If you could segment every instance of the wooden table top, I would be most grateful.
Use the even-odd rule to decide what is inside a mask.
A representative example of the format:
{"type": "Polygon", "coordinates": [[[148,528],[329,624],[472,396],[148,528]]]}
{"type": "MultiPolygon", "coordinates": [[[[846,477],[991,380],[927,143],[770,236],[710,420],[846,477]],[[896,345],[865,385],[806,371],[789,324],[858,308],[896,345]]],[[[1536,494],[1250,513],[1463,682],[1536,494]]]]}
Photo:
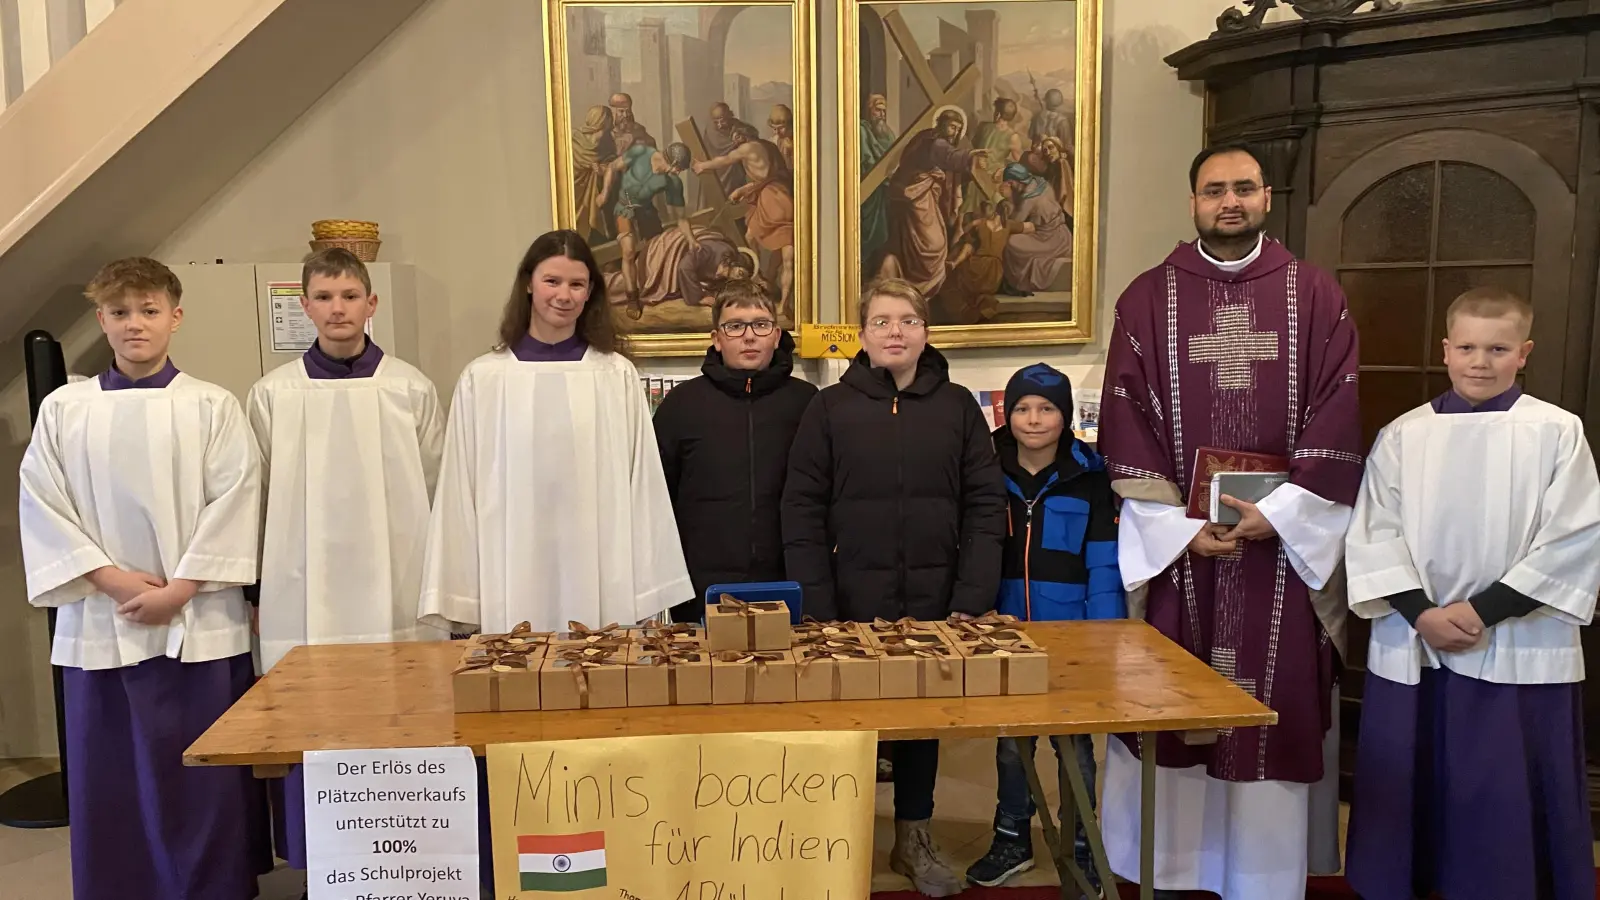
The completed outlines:
{"type": "Polygon", "coordinates": [[[187,765],[280,765],[300,762],[303,751],[468,745],[481,755],[486,744],[628,736],[785,731],[876,730],[883,739],[952,738],[1184,730],[1275,724],[1276,714],[1141,621],[1119,621],[1029,623],[1029,634],[1050,651],[1051,685],[1047,694],[965,698],[814,702],[728,706],[688,706],[570,711],[455,714],[450,674],[462,651],[458,642],[308,646],[295,648],[186,751],[187,765]]]}

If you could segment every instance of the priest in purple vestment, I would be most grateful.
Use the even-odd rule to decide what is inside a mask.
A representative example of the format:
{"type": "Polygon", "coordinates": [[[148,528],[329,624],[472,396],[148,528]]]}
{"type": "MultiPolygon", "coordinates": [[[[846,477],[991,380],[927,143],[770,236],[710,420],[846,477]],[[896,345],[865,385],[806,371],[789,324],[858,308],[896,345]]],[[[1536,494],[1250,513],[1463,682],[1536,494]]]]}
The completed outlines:
{"type": "Polygon", "coordinates": [[[1247,146],[1235,145],[1205,150],[1191,167],[1191,208],[1200,239],[1177,246],[1163,264],[1138,276],[1117,302],[1101,412],[1101,444],[1116,491],[1124,498],[1118,556],[1134,613],[1279,714],[1274,727],[1225,729],[1211,741],[1164,733],[1152,749],[1128,735],[1109,742],[1104,816],[1109,862],[1118,875],[1137,876],[1139,754],[1157,752],[1157,889],[1211,891],[1226,900],[1277,900],[1302,894],[1307,870],[1337,869],[1334,698],[1345,611],[1340,593],[1342,540],[1362,478],[1357,388],[1357,335],[1338,284],[1328,274],[1301,261],[1262,232],[1271,196],[1259,160],[1247,146]],[[1241,511],[1240,523],[1230,529],[1188,517],[1185,508],[1198,448],[1255,452],[1288,458],[1289,480],[1257,504],[1223,500],[1241,511]]]}

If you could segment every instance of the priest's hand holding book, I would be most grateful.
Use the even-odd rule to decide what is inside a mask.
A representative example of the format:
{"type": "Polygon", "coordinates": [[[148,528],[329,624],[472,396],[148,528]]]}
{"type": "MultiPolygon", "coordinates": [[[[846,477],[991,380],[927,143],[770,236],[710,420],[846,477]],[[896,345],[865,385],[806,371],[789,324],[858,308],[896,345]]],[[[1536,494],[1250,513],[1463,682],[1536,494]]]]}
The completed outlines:
{"type": "Polygon", "coordinates": [[[1240,519],[1230,530],[1223,531],[1219,536],[1219,541],[1232,542],[1240,540],[1263,540],[1277,536],[1276,530],[1255,503],[1237,499],[1224,493],[1218,498],[1221,504],[1238,511],[1240,519]]]}

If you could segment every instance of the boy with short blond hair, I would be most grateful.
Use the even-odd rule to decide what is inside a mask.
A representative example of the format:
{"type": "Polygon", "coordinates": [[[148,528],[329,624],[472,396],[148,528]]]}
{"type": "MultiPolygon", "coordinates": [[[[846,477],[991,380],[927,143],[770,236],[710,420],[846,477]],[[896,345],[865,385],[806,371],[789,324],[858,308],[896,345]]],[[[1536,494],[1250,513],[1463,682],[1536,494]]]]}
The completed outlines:
{"type": "Polygon", "coordinates": [[[1348,880],[1368,900],[1441,894],[1454,900],[1519,897],[1588,900],[1594,889],[1581,714],[1584,666],[1579,629],[1590,622],[1600,584],[1600,482],[1581,422],[1575,415],[1523,393],[1515,382],[1531,351],[1532,308],[1523,298],[1499,288],[1478,288],[1460,295],[1448,309],[1444,355],[1452,390],[1387,425],[1375,441],[1347,540],[1350,608],[1372,623],[1347,853],[1348,880]]]}
{"type": "Polygon", "coordinates": [[[780,326],[777,300],[751,280],[731,280],[717,290],[713,307],[712,342],[702,365],[702,375],[671,390],[652,419],[666,479],[696,598],[671,609],[674,620],[697,621],[703,616],[705,591],[712,584],[786,581],[779,508],[786,474],[789,448],[803,413],[818,389],[794,375],[794,339],[780,326]]]}
{"type": "MultiPolygon", "coordinates": [[[[333,248],[310,256],[303,267],[301,304],[319,334],[301,358],[267,373],[251,390],[247,402],[250,422],[266,460],[266,520],[260,600],[262,670],[270,669],[295,645],[443,639],[447,635],[417,623],[422,563],[432,492],[443,449],[444,419],[433,384],[412,365],[386,354],[365,333],[378,304],[366,266],[348,250],[333,248]]],[[[303,792],[300,769],[296,766],[284,783],[281,851],[293,867],[305,868],[303,792]]]]}
{"type": "Polygon", "coordinates": [[[245,769],[184,767],[183,753],[253,682],[250,613],[242,588],[257,579],[261,468],[239,403],[227,390],[181,373],[168,357],[169,341],[183,319],[180,281],[165,265],[141,256],[107,264],[85,290],[113,352],[114,364],[97,378],[62,385],[43,400],[20,470],[20,528],[29,602],[59,609],[51,663],[63,667],[73,893],[76,900],[153,896],[181,900],[243,900],[256,896],[256,876],[270,869],[263,793],[245,769]]]}

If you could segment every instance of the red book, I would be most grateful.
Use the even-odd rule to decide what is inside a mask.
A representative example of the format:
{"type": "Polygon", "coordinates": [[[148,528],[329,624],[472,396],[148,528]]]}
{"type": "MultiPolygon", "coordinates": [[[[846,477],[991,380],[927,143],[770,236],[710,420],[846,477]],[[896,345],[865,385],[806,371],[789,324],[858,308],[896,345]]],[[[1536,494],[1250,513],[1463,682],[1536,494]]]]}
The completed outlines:
{"type": "Polygon", "coordinates": [[[1273,455],[1246,451],[1228,450],[1210,447],[1202,447],[1197,450],[1188,495],[1187,516],[1191,518],[1210,520],[1210,495],[1212,476],[1224,472],[1289,472],[1289,458],[1273,455]]]}

